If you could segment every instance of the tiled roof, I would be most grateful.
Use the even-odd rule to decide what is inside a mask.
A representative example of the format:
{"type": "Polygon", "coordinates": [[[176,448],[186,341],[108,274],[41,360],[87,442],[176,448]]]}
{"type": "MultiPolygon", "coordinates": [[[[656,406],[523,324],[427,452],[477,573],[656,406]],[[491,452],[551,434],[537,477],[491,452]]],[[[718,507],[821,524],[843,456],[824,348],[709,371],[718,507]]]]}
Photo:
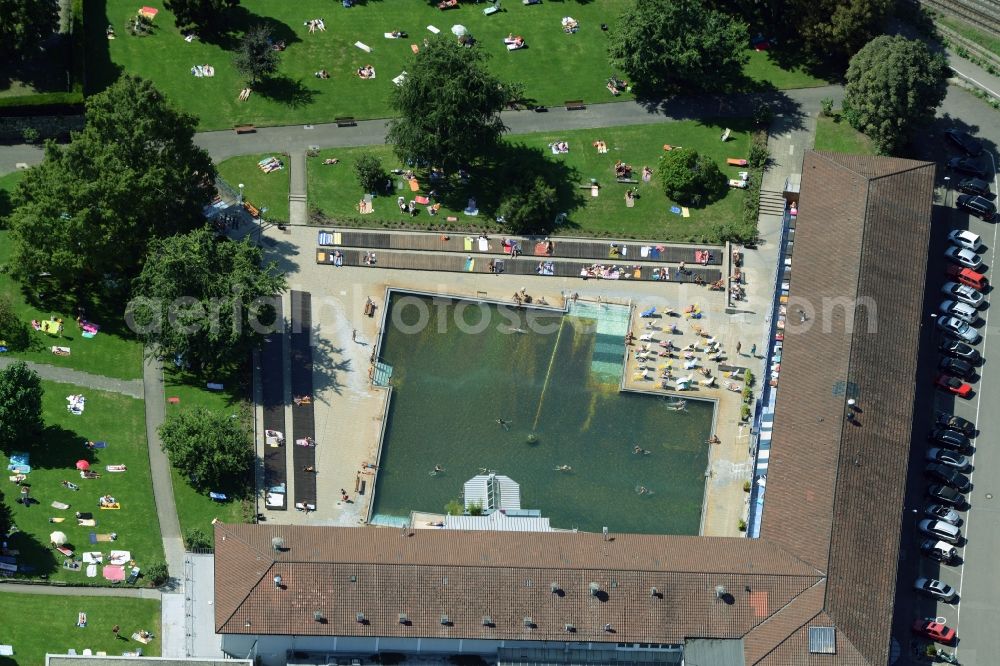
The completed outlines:
{"type": "Polygon", "coordinates": [[[351,635],[658,642],[679,643],[689,636],[739,637],[821,579],[815,570],[766,542],[743,539],[615,535],[605,542],[601,535],[585,533],[510,533],[220,524],[216,526],[216,623],[219,633],[351,635]],[[271,538],[281,537],[285,550],[274,551],[271,538]],[[722,585],[731,598],[717,599],[716,587],[722,585]],[[483,626],[483,616],[491,617],[495,626],[483,626]],[[398,614],[405,613],[410,624],[401,624],[398,614]],[[282,588],[275,588],[274,576],[280,576],[282,588]],[[525,617],[531,618],[534,626],[524,627],[525,617]],[[575,626],[575,633],[566,632],[566,623],[575,626]],[[598,584],[597,595],[591,593],[591,583],[598,584]],[[318,610],[324,621],[314,620],[318,610]],[[602,630],[611,623],[613,632],[602,630]]]}
{"type": "Polygon", "coordinates": [[[670,643],[698,637],[743,638],[747,663],[771,666],[827,664],[858,666],[887,663],[903,495],[913,416],[914,383],[935,165],[891,158],[809,153],[805,157],[791,277],[787,322],[760,540],[666,536],[571,533],[514,533],[222,524],[216,526],[216,629],[221,633],[436,637],[670,643]],[[836,656],[809,654],[809,626],[834,627],[836,656]],[[857,398],[856,425],[846,420],[847,397],[857,398]],[[271,547],[274,536],[283,539],[284,551],[271,547]],[[853,303],[867,298],[854,317],[853,303]]]}

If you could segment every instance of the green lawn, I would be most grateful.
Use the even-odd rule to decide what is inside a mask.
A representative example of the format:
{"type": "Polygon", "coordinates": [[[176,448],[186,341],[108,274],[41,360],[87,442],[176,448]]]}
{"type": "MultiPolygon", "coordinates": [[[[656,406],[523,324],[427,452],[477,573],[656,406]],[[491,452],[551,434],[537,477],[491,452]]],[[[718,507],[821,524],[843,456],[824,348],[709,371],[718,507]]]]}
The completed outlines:
{"type": "Polygon", "coordinates": [[[768,51],[749,50],[749,63],[744,67],[744,74],[753,82],[763,85],[767,84],[781,90],[787,89],[806,88],[828,85],[828,81],[811,74],[800,67],[792,69],[784,69],[775,62],[768,51]]]}
{"type": "Polygon", "coordinates": [[[995,54],[1000,56],[1000,38],[973,27],[967,23],[959,19],[944,15],[937,15],[935,20],[962,36],[995,54]]]}
{"type": "Polygon", "coordinates": [[[288,197],[290,172],[287,155],[266,153],[264,154],[240,156],[231,158],[217,164],[218,174],[236,190],[240,182],[244,184],[244,199],[258,208],[266,207],[268,211],[264,217],[269,221],[288,221],[289,215],[288,197]],[[269,157],[277,157],[285,164],[285,168],[265,174],[258,166],[258,161],[269,157]]]}
{"type": "MultiPolygon", "coordinates": [[[[731,190],[725,198],[702,209],[691,208],[688,219],[670,212],[671,205],[656,182],[655,170],[665,144],[694,148],[716,160],[726,175],[736,179],[739,168],[725,166],[726,157],[744,157],[749,144],[748,123],[731,119],[719,124],[703,124],[693,121],[563,132],[558,134],[532,134],[509,137],[519,160],[542,162],[559,186],[562,209],[570,213],[563,233],[651,238],[681,241],[702,241],[710,237],[716,225],[739,218],[745,192],[731,190]],[[628,185],[615,183],[614,164],[619,159],[633,166],[640,197],[633,208],[627,208],[623,196],[628,185]],[[553,156],[547,145],[555,141],[568,141],[571,152],[553,156]],[[591,198],[589,188],[579,188],[594,178],[602,185],[598,198],[591,198]],[[640,173],[646,164],[655,169],[651,183],[641,183],[640,173]],[[734,129],[732,138],[725,145],[719,140],[724,125],[734,129]],[[609,152],[600,155],[592,145],[595,140],[605,140],[609,152]]],[[[308,193],[310,205],[321,209],[326,216],[347,224],[397,224],[403,221],[424,224],[445,224],[447,215],[459,217],[455,227],[469,226],[474,229],[490,222],[500,188],[495,180],[504,178],[497,169],[474,172],[469,184],[442,193],[443,208],[435,218],[428,216],[422,206],[417,218],[401,216],[394,197],[376,197],[373,214],[361,216],[354,209],[362,195],[352,166],[361,154],[373,153],[380,157],[388,170],[400,166],[387,145],[360,148],[327,150],[308,161],[308,193]],[[481,216],[472,218],[461,213],[469,197],[476,197],[481,216]],[[342,161],[336,165],[323,165],[322,159],[335,156],[342,161]]],[[[394,177],[398,193],[410,200],[413,194],[400,176],[394,177]]],[[[421,177],[422,193],[430,188],[430,178],[421,177]]]]}
{"type": "MultiPolygon", "coordinates": [[[[165,369],[165,396],[178,398],[180,402],[167,404],[167,415],[179,411],[202,408],[221,414],[236,415],[247,422],[252,418],[246,387],[234,378],[224,377],[213,379],[224,384],[224,391],[208,391],[204,382],[173,369],[165,369]]],[[[193,528],[199,528],[211,541],[214,537],[211,523],[214,517],[226,523],[244,522],[243,500],[235,497],[226,502],[216,502],[195,490],[188,482],[187,478],[172,468],[172,478],[174,497],[182,532],[186,533],[193,528]]],[[[248,498],[252,502],[252,493],[248,493],[248,498]]]]}
{"type": "Polygon", "coordinates": [[[55,596],[4,592],[0,597],[0,617],[4,618],[0,640],[14,647],[14,657],[0,658],[0,665],[16,664],[20,666],[40,666],[45,663],[45,653],[65,653],[71,648],[82,654],[83,649],[88,648],[95,652],[104,650],[110,657],[142,647],[144,657],[161,655],[160,622],[160,603],[154,600],[79,596],[55,596]],[[131,640],[130,635],[144,629],[154,634],[155,638],[147,645],[131,640]],[[79,629],[76,625],[80,611],[87,614],[87,626],[79,629]],[[119,624],[122,638],[116,639],[110,628],[119,624]]]}
{"type": "Polygon", "coordinates": [[[875,154],[872,144],[867,137],[853,128],[839,113],[833,117],[821,116],[818,119],[814,150],[841,153],[871,155],[875,154]]]}
{"type": "MultiPolygon", "coordinates": [[[[330,0],[298,0],[294,2],[244,0],[229,21],[235,32],[262,22],[270,26],[275,39],[287,42],[275,81],[259,86],[247,103],[236,100],[243,85],[232,64],[233,38],[218,43],[185,42],[168,11],[160,6],[153,35],[134,37],[124,32],[125,21],[138,9],[133,0],[94,0],[86,4],[88,87],[99,90],[123,71],[150,79],[181,107],[201,118],[201,129],[222,129],[236,124],[281,125],[328,122],[338,117],[377,118],[390,116],[387,101],[393,78],[406,69],[413,56],[410,46],[432,36],[426,26],[435,26],[450,39],[452,25],[463,24],[492,57],[490,67],[502,79],[523,82],[528,97],[548,106],[577,98],[593,103],[613,100],[605,86],[608,76],[618,73],[609,66],[606,49],[607,33],[600,29],[601,23],[612,24],[629,0],[601,0],[597,2],[546,2],[531,6],[512,0],[496,16],[483,16],[484,4],[464,3],[457,9],[442,12],[430,3],[407,0],[380,0],[345,9],[330,0]],[[512,32],[524,37],[528,48],[508,53],[501,39],[512,32]],[[318,17],[326,19],[327,31],[310,34],[303,22],[318,17]],[[564,34],[560,19],[568,14],[580,22],[577,34],[564,34]],[[214,66],[213,78],[197,78],[190,73],[195,64],[214,66]],[[376,80],[360,80],[355,71],[366,63],[376,67],[376,80]],[[118,28],[118,38],[107,41],[104,31],[108,23],[118,28]],[[385,39],[384,33],[396,30],[408,32],[407,39],[385,39]],[[328,70],[332,78],[322,81],[313,75],[322,68],[328,70]],[[370,54],[354,45],[356,41],[371,47],[370,54]]],[[[766,79],[779,88],[818,85],[819,81],[798,71],[784,72],[765,57],[755,54],[747,71],[749,81],[766,79]]],[[[627,93],[615,99],[629,99],[627,93]]]]}
{"type": "MultiPolygon", "coordinates": [[[[57,298],[46,300],[51,309],[42,309],[28,303],[20,284],[14,281],[5,271],[0,276],[0,295],[10,299],[15,310],[25,323],[55,317],[64,319],[64,331],[58,336],[32,331],[32,348],[22,352],[8,352],[8,355],[33,361],[123,379],[134,379],[142,377],[142,348],[140,343],[132,338],[118,307],[104,309],[100,303],[90,304],[86,314],[102,328],[94,338],[86,339],[81,336],[82,331],[75,322],[76,312],[73,304],[57,298]],[[70,356],[56,356],[51,351],[51,346],[63,346],[71,348],[70,356]]],[[[0,231],[0,267],[8,262],[12,251],[8,230],[0,231]]]]}
{"type": "Polygon", "coordinates": [[[22,179],[26,171],[22,170],[19,170],[0,176],[0,227],[4,226],[3,221],[6,216],[9,215],[12,209],[11,199],[13,191],[16,186],[22,179]]]}
{"type": "MultiPolygon", "coordinates": [[[[128,550],[140,568],[165,560],[150,478],[143,401],[74,385],[44,381],[43,413],[46,430],[36,441],[23,442],[18,448],[29,453],[32,470],[28,476],[31,497],[36,501],[27,507],[16,501],[17,486],[7,483],[3,490],[5,503],[10,507],[14,524],[22,531],[9,538],[10,547],[20,551],[18,562],[36,567],[31,576],[46,575],[52,580],[77,584],[105,584],[99,566],[97,578],[88,578],[83,571],[70,571],[62,568],[63,556],[50,547],[50,532],[63,530],[76,557],[86,551],[128,550]],[[86,397],[86,408],[81,416],[68,413],[66,396],[79,393],[86,397]],[[97,479],[82,479],[73,465],[83,458],[102,476],[97,479]],[[97,499],[107,492],[120,502],[121,510],[99,510],[97,499]],[[117,542],[89,544],[90,532],[101,534],[118,533],[117,542]],[[97,527],[77,526],[76,511],[93,514],[97,527]],[[108,448],[89,452],[84,445],[87,440],[108,442],[108,448]],[[127,472],[107,473],[104,466],[126,464],[127,472]],[[69,510],[59,510],[50,506],[53,500],[69,504],[69,510]],[[63,479],[81,487],[76,491],[62,487],[63,479]],[[65,521],[56,525],[49,522],[50,517],[63,517],[65,521]]],[[[0,453],[0,462],[5,470],[10,459],[0,453]]]]}

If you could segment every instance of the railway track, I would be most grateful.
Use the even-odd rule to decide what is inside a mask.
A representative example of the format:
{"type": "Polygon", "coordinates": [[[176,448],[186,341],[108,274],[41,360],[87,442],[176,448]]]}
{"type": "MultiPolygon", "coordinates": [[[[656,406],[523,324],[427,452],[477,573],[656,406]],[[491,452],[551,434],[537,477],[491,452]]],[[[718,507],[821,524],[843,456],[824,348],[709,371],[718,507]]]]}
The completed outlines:
{"type": "Polygon", "coordinates": [[[1000,37],[1000,2],[993,0],[919,0],[920,4],[939,11],[956,16],[965,20],[996,36],[1000,37]]]}

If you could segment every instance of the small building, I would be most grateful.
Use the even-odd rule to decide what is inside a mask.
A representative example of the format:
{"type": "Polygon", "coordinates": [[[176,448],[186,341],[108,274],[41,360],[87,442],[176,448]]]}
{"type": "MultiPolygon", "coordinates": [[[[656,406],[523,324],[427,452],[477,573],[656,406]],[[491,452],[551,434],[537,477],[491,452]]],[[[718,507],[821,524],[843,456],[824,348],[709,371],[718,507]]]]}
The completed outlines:
{"type": "Polygon", "coordinates": [[[549,518],[540,516],[538,511],[513,511],[509,512],[498,510],[482,516],[449,515],[444,518],[444,529],[451,530],[480,530],[503,531],[539,532],[549,532],[554,530],[549,523],[549,518]]]}
{"type": "Polygon", "coordinates": [[[469,511],[474,508],[482,510],[483,514],[487,514],[497,510],[516,511],[521,509],[520,498],[520,486],[509,477],[491,472],[487,474],[477,475],[465,483],[463,493],[465,510],[469,511]]]}

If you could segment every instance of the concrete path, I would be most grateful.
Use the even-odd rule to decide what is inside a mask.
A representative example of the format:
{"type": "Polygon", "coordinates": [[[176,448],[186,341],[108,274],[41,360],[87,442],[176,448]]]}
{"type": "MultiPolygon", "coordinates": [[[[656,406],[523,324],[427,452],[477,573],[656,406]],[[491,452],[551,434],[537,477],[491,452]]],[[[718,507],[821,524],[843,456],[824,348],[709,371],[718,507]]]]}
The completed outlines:
{"type": "MultiPolygon", "coordinates": [[[[57,382],[74,384],[104,391],[122,394],[139,399],[143,398],[143,384],[141,380],[122,380],[84,372],[72,369],[37,363],[29,361],[24,361],[30,369],[34,371],[43,379],[57,382]]],[[[21,360],[16,358],[0,357],[0,368],[4,368],[21,360]]]]}
{"type": "Polygon", "coordinates": [[[119,587],[83,587],[27,584],[13,583],[0,583],[0,591],[5,594],[10,593],[19,593],[58,596],[101,596],[148,599],[160,601],[161,593],[158,589],[119,587]]]}
{"type": "Polygon", "coordinates": [[[291,154],[290,161],[289,220],[292,224],[306,224],[308,220],[306,174],[306,156],[305,151],[296,151],[291,154]]]}

